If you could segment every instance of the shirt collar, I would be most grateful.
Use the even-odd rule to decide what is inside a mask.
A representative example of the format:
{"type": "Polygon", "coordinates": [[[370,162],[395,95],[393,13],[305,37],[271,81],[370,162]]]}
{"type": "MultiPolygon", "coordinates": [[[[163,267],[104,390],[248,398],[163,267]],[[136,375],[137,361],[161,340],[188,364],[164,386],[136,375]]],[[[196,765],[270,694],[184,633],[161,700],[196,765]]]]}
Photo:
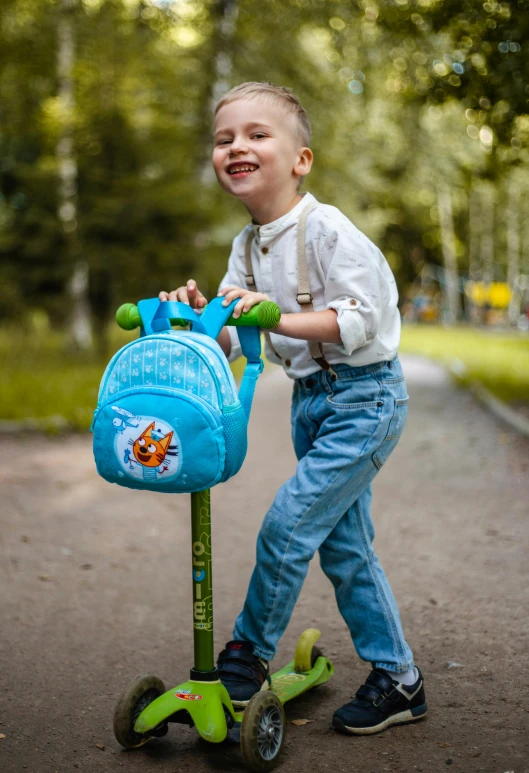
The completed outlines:
{"type": "Polygon", "coordinates": [[[270,223],[260,226],[256,224],[251,224],[255,235],[261,242],[265,239],[269,240],[288,229],[293,223],[297,221],[301,213],[309,203],[316,202],[315,197],[310,193],[306,192],[302,196],[301,200],[297,203],[295,207],[281,217],[270,223]]]}

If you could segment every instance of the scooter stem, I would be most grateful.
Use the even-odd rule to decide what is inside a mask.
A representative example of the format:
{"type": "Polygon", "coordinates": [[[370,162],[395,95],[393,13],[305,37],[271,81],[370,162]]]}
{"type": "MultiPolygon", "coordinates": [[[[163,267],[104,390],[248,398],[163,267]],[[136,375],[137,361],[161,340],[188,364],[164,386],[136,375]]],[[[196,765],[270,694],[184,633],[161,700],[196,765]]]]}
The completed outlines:
{"type": "Polygon", "coordinates": [[[192,554],[194,642],[194,666],[192,678],[200,678],[199,672],[203,672],[206,681],[210,680],[215,670],[214,655],[213,626],[212,568],[211,533],[210,489],[191,494],[192,554]]]}

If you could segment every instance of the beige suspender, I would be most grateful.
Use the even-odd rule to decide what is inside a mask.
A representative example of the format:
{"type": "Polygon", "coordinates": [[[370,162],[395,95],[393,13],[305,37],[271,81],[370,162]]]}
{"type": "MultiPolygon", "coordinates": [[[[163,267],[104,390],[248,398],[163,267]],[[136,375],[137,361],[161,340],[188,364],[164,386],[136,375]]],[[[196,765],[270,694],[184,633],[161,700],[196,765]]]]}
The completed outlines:
{"type": "MultiPolygon", "coordinates": [[[[297,301],[301,308],[302,312],[313,312],[312,297],[310,287],[306,254],[306,221],[309,214],[318,205],[312,202],[302,212],[299,218],[297,230],[297,253],[298,287],[297,301]]],[[[254,236],[250,231],[245,245],[246,283],[250,289],[257,291],[255,280],[251,263],[251,247],[254,236]]],[[[321,342],[308,341],[309,350],[312,357],[321,368],[332,371],[331,367],[325,358],[321,342]]],[[[269,346],[277,357],[281,358],[272,345],[269,333],[265,332],[264,336],[269,346]]]]}
{"type": "MultiPolygon", "coordinates": [[[[251,263],[251,246],[254,238],[253,231],[250,231],[245,246],[246,282],[250,290],[257,291],[251,263]]],[[[264,338],[269,347],[279,360],[282,359],[273,346],[269,331],[263,331],[264,338]]]]}

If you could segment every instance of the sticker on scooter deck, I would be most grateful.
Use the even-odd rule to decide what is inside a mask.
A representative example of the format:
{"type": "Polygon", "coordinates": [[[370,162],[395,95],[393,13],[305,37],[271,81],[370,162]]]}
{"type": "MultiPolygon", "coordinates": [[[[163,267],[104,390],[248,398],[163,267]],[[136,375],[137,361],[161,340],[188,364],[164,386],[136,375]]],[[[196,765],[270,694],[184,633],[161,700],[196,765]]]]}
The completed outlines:
{"type": "Polygon", "coordinates": [[[302,683],[307,681],[307,675],[294,672],[290,672],[272,677],[272,681],[271,690],[283,701],[288,700],[289,694],[297,695],[301,690],[302,683]]]}
{"type": "Polygon", "coordinates": [[[294,661],[292,661],[279,671],[272,675],[271,680],[271,689],[280,699],[282,704],[311,688],[326,682],[330,679],[334,672],[334,668],[330,662],[324,656],[319,657],[311,670],[305,673],[299,673],[294,670],[294,661]]]}

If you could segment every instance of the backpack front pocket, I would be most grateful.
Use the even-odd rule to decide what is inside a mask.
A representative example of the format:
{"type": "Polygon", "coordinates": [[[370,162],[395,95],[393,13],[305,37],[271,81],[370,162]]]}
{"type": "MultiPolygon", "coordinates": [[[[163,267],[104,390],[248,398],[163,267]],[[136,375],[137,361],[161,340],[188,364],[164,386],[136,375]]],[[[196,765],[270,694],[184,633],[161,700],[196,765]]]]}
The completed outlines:
{"type": "Polygon", "coordinates": [[[214,486],[220,480],[224,467],[226,451],[221,416],[203,399],[182,391],[143,387],[122,392],[113,400],[109,400],[98,409],[94,418],[94,455],[98,472],[107,481],[131,488],[151,490],[168,493],[180,493],[198,491],[214,486]]]}

